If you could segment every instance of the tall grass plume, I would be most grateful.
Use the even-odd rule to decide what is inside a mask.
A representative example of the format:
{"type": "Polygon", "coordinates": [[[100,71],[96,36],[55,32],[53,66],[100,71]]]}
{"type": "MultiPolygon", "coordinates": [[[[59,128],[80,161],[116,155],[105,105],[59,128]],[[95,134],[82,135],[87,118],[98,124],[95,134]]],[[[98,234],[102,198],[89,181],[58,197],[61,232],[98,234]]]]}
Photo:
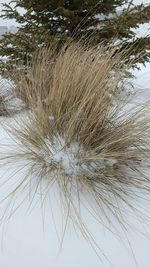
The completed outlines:
{"type": "Polygon", "coordinates": [[[135,211],[139,209],[134,202],[140,192],[150,193],[150,179],[148,171],[150,160],[150,151],[149,147],[150,135],[150,124],[149,103],[131,104],[131,96],[127,96],[121,89],[124,76],[130,66],[124,66],[123,62],[126,55],[126,51],[119,53],[113,49],[93,48],[77,43],[73,43],[63,47],[57,54],[52,49],[43,49],[37,53],[26,75],[21,71],[15,73],[15,90],[21,94],[24,105],[28,107],[28,111],[16,116],[8,129],[17,141],[17,149],[1,155],[2,160],[6,160],[6,163],[27,162],[28,172],[26,176],[20,177],[20,183],[12,192],[16,194],[25,184],[32,184],[31,177],[35,176],[34,181],[37,181],[34,192],[45,183],[46,192],[53,183],[58,187],[64,210],[70,220],[80,229],[84,236],[88,235],[85,222],[81,215],[80,206],[81,202],[86,206],[88,200],[94,208],[91,212],[102,222],[104,217],[109,221],[112,214],[123,225],[127,219],[122,220],[122,209],[126,210],[127,206],[135,211]]]}

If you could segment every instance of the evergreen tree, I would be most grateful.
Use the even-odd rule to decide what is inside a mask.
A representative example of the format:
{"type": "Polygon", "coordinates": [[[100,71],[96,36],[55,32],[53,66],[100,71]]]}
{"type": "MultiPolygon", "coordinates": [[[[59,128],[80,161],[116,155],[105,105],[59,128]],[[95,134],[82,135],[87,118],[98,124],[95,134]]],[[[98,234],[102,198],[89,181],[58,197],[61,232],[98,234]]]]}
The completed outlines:
{"type": "Polygon", "coordinates": [[[102,42],[109,42],[114,36],[116,39],[115,45],[121,50],[128,46],[128,52],[127,62],[132,58],[133,67],[138,63],[144,63],[150,59],[150,36],[148,35],[140,38],[136,38],[134,28],[138,28],[142,24],[146,23],[150,21],[150,5],[134,5],[132,0],[57,0],[37,0],[15,0],[3,5],[3,11],[1,16],[5,19],[15,19],[19,25],[17,33],[6,33],[0,41],[0,56],[8,56],[7,62],[1,62],[1,71],[11,69],[13,65],[15,65],[18,60],[23,62],[24,65],[30,58],[33,52],[39,47],[51,44],[54,40],[55,43],[62,44],[69,38],[91,40],[92,44],[96,44],[102,42]],[[22,15],[20,11],[21,7],[24,11],[22,15]],[[140,56],[142,51],[142,56],[140,56]]]}

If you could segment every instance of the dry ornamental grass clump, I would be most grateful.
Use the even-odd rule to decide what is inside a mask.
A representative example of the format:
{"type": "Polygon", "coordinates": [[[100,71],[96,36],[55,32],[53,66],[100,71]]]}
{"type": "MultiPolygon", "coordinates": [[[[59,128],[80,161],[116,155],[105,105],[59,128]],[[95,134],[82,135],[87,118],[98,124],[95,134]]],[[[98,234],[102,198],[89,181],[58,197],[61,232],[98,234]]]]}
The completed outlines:
{"type": "Polygon", "coordinates": [[[21,177],[20,184],[14,189],[13,194],[18,192],[24,183],[31,184],[31,177],[35,175],[37,183],[35,192],[43,183],[47,184],[46,188],[55,183],[58,186],[64,209],[67,215],[80,229],[86,235],[86,225],[81,221],[80,210],[81,199],[95,203],[95,208],[100,220],[104,214],[109,221],[110,218],[106,209],[122,223],[121,208],[128,206],[135,211],[138,207],[134,206],[134,200],[140,191],[149,192],[150,188],[150,178],[148,173],[150,154],[149,146],[150,134],[150,127],[149,104],[145,103],[140,105],[133,106],[129,104],[130,97],[125,95],[120,88],[125,73],[130,66],[124,66],[122,62],[127,52],[118,53],[112,49],[92,48],[75,43],[64,46],[57,55],[52,49],[45,49],[39,52],[34,58],[27,75],[17,71],[15,75],[15,88],[28,108],[27,112],[15,117],[15,123],[10,130],[12,134],[16,136],[20,149],[11,152],[5,158],[7,163],[28,160],[28,173],[25,177],[21,177]]]}

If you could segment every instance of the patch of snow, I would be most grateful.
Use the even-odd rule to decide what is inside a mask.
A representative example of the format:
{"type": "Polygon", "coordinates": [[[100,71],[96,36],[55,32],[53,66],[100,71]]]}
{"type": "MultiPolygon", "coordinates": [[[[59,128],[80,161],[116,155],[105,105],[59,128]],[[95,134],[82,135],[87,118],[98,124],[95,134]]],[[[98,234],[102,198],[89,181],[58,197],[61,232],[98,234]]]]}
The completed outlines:
{"type": "MultiPolygon", "coordinates": [[[[66,138],[61,137],[58,133],[55,136],[51,138],[51,140],[47,138],[47,139],[44,140],[44,144],[42,144],[40,148],[37,148],[35,152],[40,156],[45,163],[47,167],[53,166],[52,167],[53,170],[61,169],[65,175],[66,175],[71,178],[75,178],[75,179],[82,174],[86,176],[91,177],[93,176],[93,169],[100,171],[104,170],[108,167],[113,167],[116,163],[117,165],[117,160],[113,158],[102,159],[98,159],[94,160],[94,159],[89,160],[85,163],[80,162],[80,158],[86,156],[86,152],[83,147],[79,142],[75,141],[74,141],[67,145],[66,138]]],[[[96,156],[93,151],[93,157],[96,156]]]]}
{"type": "Polygon", "coordinates": [[[52,164],[52,165],[61,167],[64,171],[66,175],[71,175],[76,176],[79,171],[79,167],[77,157],[81,149],[79,144],[77,142],[73,142],[68,146],[67,147],[65,139],[58,135],[57,135],[53,137],[52,141],[51,141],[48,139],[45,140],[46,147],[48,148],[46,152],[47,152],[46,154],[44,149],[44,152],[42,146],[40,152],[40,155],[42,151],[42,156],[47,163],[48,164],[52,164]]]}
{"type": "Polygon", "coordinates": [[[49,116],[49,121],[53,121],[54,120],[54,116],[49,116]]]}

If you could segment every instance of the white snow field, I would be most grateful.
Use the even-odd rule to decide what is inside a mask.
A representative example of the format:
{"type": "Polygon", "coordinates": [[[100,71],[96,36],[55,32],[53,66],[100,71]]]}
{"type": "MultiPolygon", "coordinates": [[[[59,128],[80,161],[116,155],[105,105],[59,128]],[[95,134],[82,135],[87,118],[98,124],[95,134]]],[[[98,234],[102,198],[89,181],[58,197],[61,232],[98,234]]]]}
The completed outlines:
{"type": "MultiPolygon", "coordinates": [[[[117,223],[116,226],[118,229],[118,236],[108,230],[97,222],[92,219],[88,212],[84,211],[84,217],[88,226],[95,238],[95,240],[101,250],[98,251],[100,259],[96,254],[89,243],[80,234],[76,234],[72,227],[69,227],[65,235],[62,249],[60,243],[62,221],[59,203],[57,201],[57,197],[58,193],[56,188],[51,190],[52,197],[44,208],[41,205],[39,194],[35,194],[35,198],[31,208],[29,209],[30,200],[23,192],[16,200],[16,205],[11,198],[7,201],[1,202],[10,191],[11,187],[18,181],[25,170],[22,171],[20,167],[16,166],[9,168],[0,162],[0,220],[4,221],[3,216],[7,210],[7,215],[11,215],[13,205],[17,206],[25,197],[25,200],[12,217],[0,225],[0,267],[108,267],[112,266],[117,267],[150,267],[150,224],[144,216],[140,219],[129,217],[124,219],[132,224],[127,231],[121,229],[117,223]],[[5,177],[11,179],[4,185],[5,177]]],[[[137,88],[141,89],[141,97],[140,101],[150,98],[150,64],[147,64],[146,67],[141,66],[141,71],[135,71],[136,78],[133,80],[137,88]]],[[[4,130],[1,126],[0,127],[0,148],[4,150],[13,147],[14,142],[4,130]]],[[[145,202],[146,208],[150,213],[150,202],[145,202]]],[[[0,118],[0,125],[5,122],[6,119],[0,118]]],[[[136,3],[141,3],[141,0],[135,0],[136,3]]],[[[0,0],[0,3],[9,1],[0,0]]],[[[141,203],[144,201],[141,198],[141,203]]],[[[150,2],[149,0],[143,2],[150,2]]]]}

